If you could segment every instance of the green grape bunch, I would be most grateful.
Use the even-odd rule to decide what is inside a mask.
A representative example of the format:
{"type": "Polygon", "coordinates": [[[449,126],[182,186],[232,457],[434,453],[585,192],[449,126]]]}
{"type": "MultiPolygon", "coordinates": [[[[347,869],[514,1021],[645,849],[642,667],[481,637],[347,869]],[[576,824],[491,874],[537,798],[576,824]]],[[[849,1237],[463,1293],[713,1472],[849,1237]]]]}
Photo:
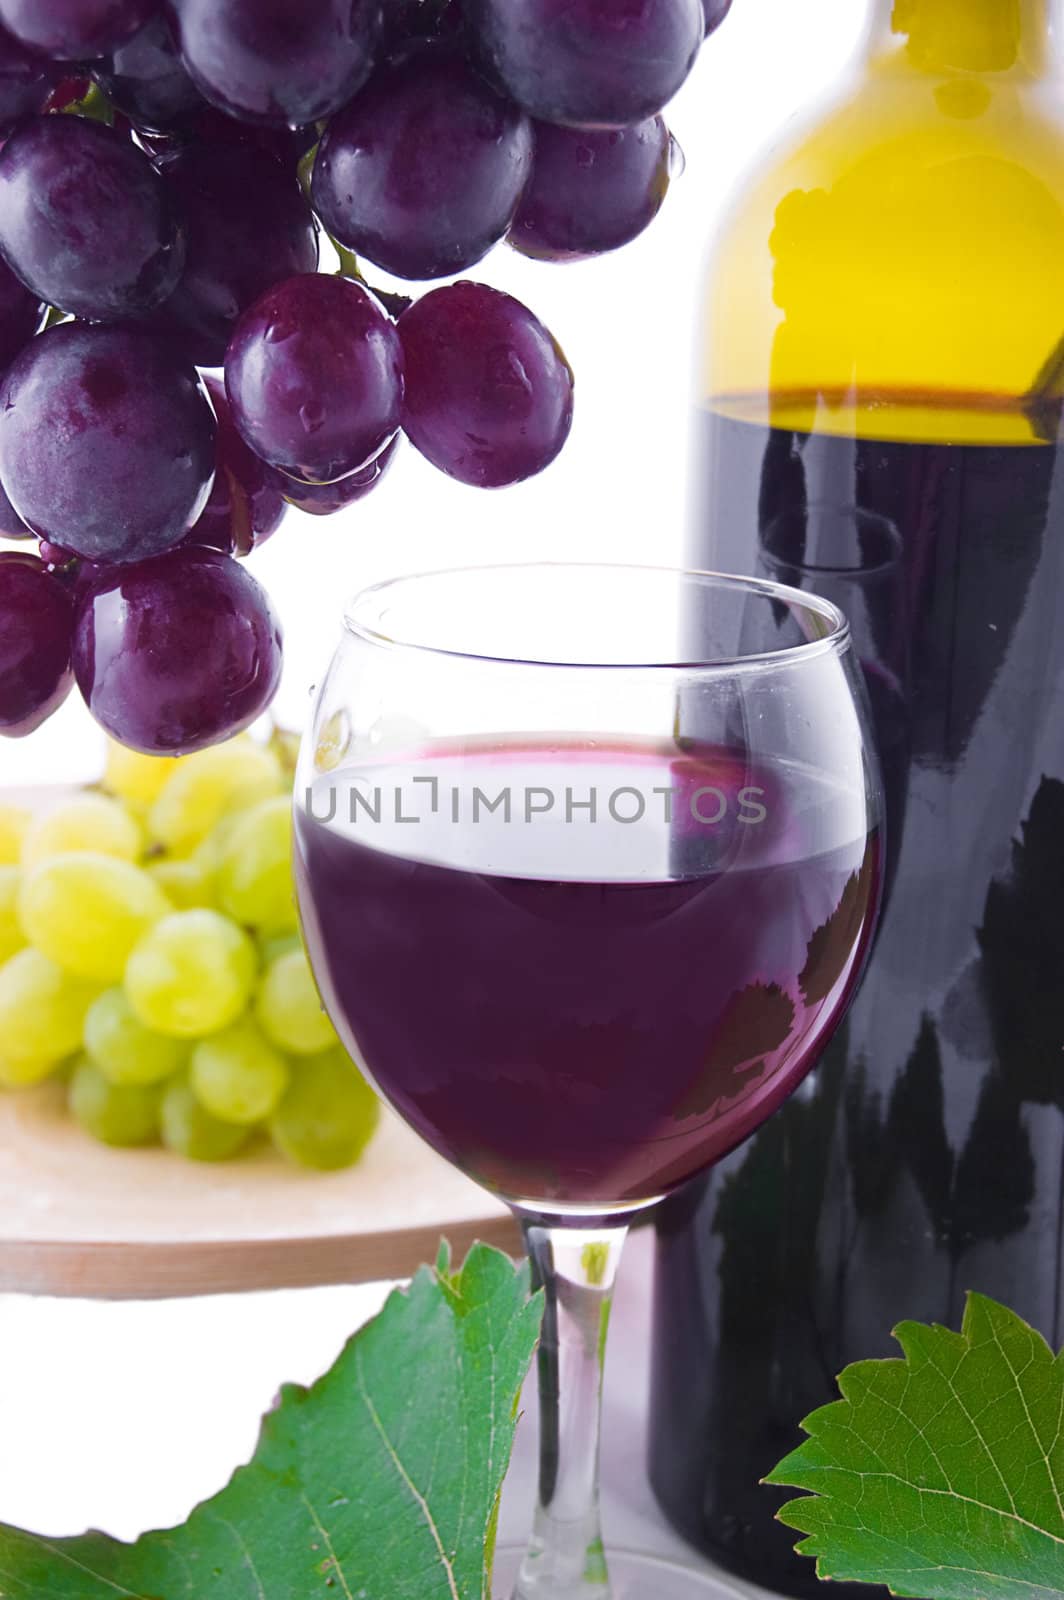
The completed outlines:
{"type": "Polygon", "coordinates": [[[111,744],[100,787],[71,794],[39,815],[0,803],[0,1090],[21,1091],[52,1080],[65,1096],[69,1113],[89,1137],[115,1147],[159,1145],[193,1161],[226,1161],[269,1141],[284,1159],[324,1172],[357,1162],[378,1125],[379,1104],[343,1047],[322,1007],[299,932],[292,875],[289,775],[280,738],[269,744],[245,736],[180,759],[151,757],[111,744]]]}

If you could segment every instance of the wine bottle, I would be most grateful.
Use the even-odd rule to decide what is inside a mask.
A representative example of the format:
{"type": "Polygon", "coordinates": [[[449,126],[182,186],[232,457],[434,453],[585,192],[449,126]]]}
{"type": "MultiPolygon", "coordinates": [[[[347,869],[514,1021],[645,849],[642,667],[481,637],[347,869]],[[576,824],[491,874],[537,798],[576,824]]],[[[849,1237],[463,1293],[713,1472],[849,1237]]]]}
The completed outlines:
{"type": "MultiPolygon", "coordinates": [[[[886,906],[867,975],[846,1021],[814,1075],[759,1136],[660,1212],[650,1464],[657,1497],[676,1526],[735,1572],[795,1596],[823,1591],[774,1513],[783,1498],[758,1481],[800,1439],[799,1419],[835,1396],[834,1376],[850,1361],[896,1353],[889,1332],[904,1317],[959,1326],[969,1289],[1009,1303],[1058,1347],[1064,1338],[1064,621],[1064,91],[1056,0],[873,0],[861,54],[833,98],[740,193],[715,251],[708,286],[691,565],[762,574],[826,593],[849,611],[868,683],[887,785],[888,861],[886,906]]],[[[696,731],[697,707],[680,707],[681,730],[696,731]]]]}

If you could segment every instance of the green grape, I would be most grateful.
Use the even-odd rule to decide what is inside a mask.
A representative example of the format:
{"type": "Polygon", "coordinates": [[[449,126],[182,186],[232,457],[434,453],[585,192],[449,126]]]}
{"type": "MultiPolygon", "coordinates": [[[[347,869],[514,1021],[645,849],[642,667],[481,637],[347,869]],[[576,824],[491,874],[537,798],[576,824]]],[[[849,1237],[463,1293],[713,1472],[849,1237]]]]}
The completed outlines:
{"type": "Polygon", "coordinates": [[[246,1146],[251,1136],[252,1129],[213,1117],[200,1102],[183,1076],[172,1081],[165,1090],[161,1110],[161,1126],[163,1143],[171,1150],[189,1159],[206,1162],[224,1161],[232,1158],[246,1146]]]}
{"type": "Polygon", "coordinates": [[[80,1048],[85,1016],[99,989],[70,975],[37,949],[27,948],[14,953],[0,968],[0,1057],[13,1069],[25,1064],[57,1063],[80,1048]]]}
{"type": "Polygon", "coordinates": [[[56,856],[89,852],[132,862],[138,860],[142,850],[142,832],[136,821],[114,800],[102,795],[83,794],[63,804],[32,823],[23,839],[22,864],[25,870],[56,856]]]}
{"type": "Polygon", "coordinates": [[[226,813],[186,859],[195,865],[210,878],[213,893],[217,903],[218,889],[218,876],[224,856],[235,836],[244,825],[248,814],[248,810],[237,810],[226,813]]]}
{"type": "Polygon", "coordinates": [[[216,879],[221,856],[217,829],[213,829],[195,848],[188,856],[181,858],[190,862],[209,877],[212,885],[212,892],[216,893],[216,879]]]}
{"type": "Polygon", "coordinates": [[[152,805],[179,763],[180,758],[151,756],[131,750],[112,740],[108,740],[104,780],[104,787],[136,811],[142,812],[152,805]]]}
{"type": "Polygon", "coordinates": [[[234,1022],[247,1007],[255,981],[257,963],[254,945],[245,932],[219,913],[204,908],[172,913],[154,926],[134,949],[125,968],[124,985],[133,1010],[146,1027],[175,1038],[194,1038],[217,1032],[234,1022]]]}
{"type": "Polygon", "coordinates": [[[237,832],[243,827],[247,813],[245,809],[231,811],[223,816],[213,829],[208,838],[201,847],[205,856],[209,854],[218,866],[223,856],[237,832]]]}
{"type": "Polygon", "coordinates": [[[293,784],[298,762],[301,740],[301,732],[274,726],[269,742],[271,750],[277,755],[289,787],[293,784]]]}
{"type": "Polygon", "coordinates": [[[332,1025],[323,1010],[306,955],[301,947],[278,957],[270,963],[262,979],[255,1002],[256,1017],[264,1033],[278,1048],[296,1055],[315,1055],[339,1043],[332,1025]]]}
{"type": "Polygon", "coordinates": [[[213,908],[215,903],[214,874],[205,862],[193,857],[184,860],[166,859],[151,863],[146,869],[153,880],[163,891],[175,909],[213,908]]]}
{"type": "Polygon", "coordinates": [[[129,1085],[119,1086],[112,1083],[87,1056],[76,1063],[68,1089],[68,1106],[76,1121],[98,1141],[122,1148],[152,1143],[158,1138],[161,1092],[157,1086],[129,1085]]]}
{"type": "Polygon", "coordinates": [[[250,806],[278,793],[282,783],[281,765],[273,752],[249,738],[239,738],[182,759],[161,790],[148,816],[151,835],[175,855],[187,856],[201,843],[229,810],[250,806]]]}
{"type": "Polygon", "coordinates": [[[117,987],[105,991],[91,1005],[85,1019],[83,1039],[87,1054],[112,1083],[119,1086],[153,1084],[171,1076],[183,1066],[188,1054],[188,1044],[147,1029],[133,1011],[123,990],[117,987]]]}
{"type": "Polygon", "coordinates": [[[218,898],[222,909],[240,923],[269,934],[286,932],[296,927],[297,919],[292,874],[292,825],[291,802],[288,797],[276,797],[247,812],[223,849],[218,871],[218,898]]]}
{"type": "Polygon", "coordinates": [[[14,865],[20,863],[23,840],[31,822],[30,814],[21,808],[6,804],[0,804],[0,865],[14,865]]]}
{"type": "Polygon", "coordinates": [[[270,1044],[252,1020],[243,1017],[235,1025],[199,1043],[193,1051],[190,1072],[191,1087],[203,1106],[213,1115],[224,1121],[249,1126],[265,1120],[276,1108],[288,1084],[288,1069],[285,1060],[270,1044]]]}
{"type": "Polygon", "coordinates": [[[19,915],[29,942],[62,967],[80,977],[111,984],[121,979],[131,950],[150,927],[172,909],[164,893],[146,872],[126,861],[104,855],[87,853],[60,855],[44,861],[25,875],[19,894],[19,915]]]}
{"type": "Polygon", "coordinates": [[[303,950],[302,940],[298,931],[290,933],[258,936],[257,943],[263,965],[267,966],[279,957],[295,950],[303,950]]]}
{"type": "Polygon", "coordinates": [[[18,916],[17,906],[21,880],[21,871],[16,865],[0,865],[0,964],[25,945],[26,941],[18,916]]]}
{"type": "Polygon", "coordinates": [[[49,1078],[56,1072],[58,1064],[54,1061],[30,1059],[10,1062],[0,1056],[0,1087],[11,1089],[19,1089],[33,1086],[49,1078]]]}
{"type": "Polygon", "coordinates": [[[271,1121],[270,1130],[277,1147],[295,1163],[318,1170],[336,1170],[353,1164],[367,1145],[379,1122],[381,1104],[342,1049],[337,1048],[293,1064],[291,1083],[271,1121]]]}

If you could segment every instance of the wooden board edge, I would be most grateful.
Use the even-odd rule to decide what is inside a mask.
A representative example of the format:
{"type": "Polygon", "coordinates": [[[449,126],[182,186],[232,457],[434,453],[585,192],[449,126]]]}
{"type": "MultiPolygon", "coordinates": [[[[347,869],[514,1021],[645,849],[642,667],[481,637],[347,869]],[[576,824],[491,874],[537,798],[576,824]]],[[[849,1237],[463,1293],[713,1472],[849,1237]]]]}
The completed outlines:
{"type": "Polygon", "coordinates": [[[0,1247],[0,1293],[18,1293],[42,1297],[144,1301],[405,1279],[435,1259],[441,1237],[446,1236],[458,1261],[476,1241],[489,1243],[515,1256],[523,1253],[518,1223],[508,1214],[494,1218],[412,1228],[389,1233],[320,1238],[153,1245],[130,1243],[86,1244],[4,1241],[0,1247]]]}

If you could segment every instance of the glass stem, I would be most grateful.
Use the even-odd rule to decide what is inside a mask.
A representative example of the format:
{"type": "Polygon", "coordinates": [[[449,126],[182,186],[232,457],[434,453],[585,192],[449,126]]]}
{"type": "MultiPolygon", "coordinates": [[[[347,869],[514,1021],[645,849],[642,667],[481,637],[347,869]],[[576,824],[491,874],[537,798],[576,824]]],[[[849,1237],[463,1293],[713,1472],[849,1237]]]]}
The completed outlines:
{"type": "Polygon", "coordinates": [[[544,1289],[545,1309],[538,1364],[541,1435],[538,1497],[532,1536],[514,1591],[514,1600],[609,1600],[610,1592],[599,1519],[599,1460],[601,1399],[606,1341],[614,1284],[628,1225],[589,1230],[524,1221],[523,1230],[535,1284],[544,1289]]]}

